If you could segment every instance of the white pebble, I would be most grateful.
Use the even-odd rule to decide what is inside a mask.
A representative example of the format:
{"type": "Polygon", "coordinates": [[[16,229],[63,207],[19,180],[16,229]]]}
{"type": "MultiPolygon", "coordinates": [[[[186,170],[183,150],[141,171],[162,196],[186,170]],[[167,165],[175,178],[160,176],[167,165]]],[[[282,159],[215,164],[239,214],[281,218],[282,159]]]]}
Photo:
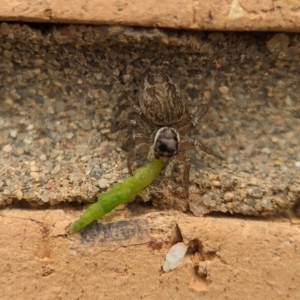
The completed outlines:
{"type": "Polygon", "coordinates": [[[211,200],[211,196],[209,194],[205,194],[202,196],[203,202],[205,205],[210,205],[211,200]]]}
{"type": "Polygon", "coordinates": [[[39,172],[30,172],[30,176],[34,179],[34,181],[38,182],[40,180],[40,176],[39,172]]]}
{"type": "Polygon", "coordinates": [[[43,193],[41,196],[42,201],[45,203],[49,202],[49,195],[47,193],[43,193]]]}
{"type": "Polygon", "coordinates": [[[47,159],[46,155],[45,154],[41,154],[43,155],[40,155],[40,160],[42,161],[46,161],[47,159]]]}
{"type": "Polygon", "coordinates": [[[31,144],[33,140],[32,137],[28,137],[24,139],[24,143],[29,144],[31,144]]]}
{"type": "Polygon", "coordinates": [[[8,144],[6,145],[1,149],[5,152],[8,153],[12,151],[12,146],[10,144],[8,144]]]}
{"type": "Polygon", "coordinates": [[[51,172],[52,175],[57,174],[60,170],[60,165],[56,165],[55,167],[51,172]]]}
{"type": "Polygon", "coordinates": [[[102,178],[99,180],[98,179],[98,184],[100,188],[107,188],[109,185],[108,181],[106,179],[102,178]]]}
{"type": "Polygon", "coordinates": [[[73,132],[69,132],[71,133],[68,133],[67,137],[68,139],[72,139],[74,137],[74,133],[73,132]]]}
{"type": "Polygon", "coordinates": [[[102,74],[100,73],[94,73],[94,75],[97,80],[101,80],[102,78],[102,74]]]}
{"type": "Polygon", "coordinates": [[[216,187],[220,187],[221,185],[220,181],[216,180],[213,180],[212,183],[212,185],[216,187]]]}
{"type": "Polygon", "coordinates": [[[190,203],[189,207],[191,211],[194,215],[200,217],[198,216],[203,216],[204,214],[208,212],[207,209],[206,210],[203,206],[199,206],[191,204],[190,203]]]}
{"type": "Polygon", "coordinates": [[[51,106],[50,106],[47,108],[47,112],[50,114],[54,114],[54,108],[51,106]]]}
{"type": "Polygon", "coordinates": [[[263,207],[267,210],[271,210],[272,208],[272,204],[270,200],[268,199],[263,199],[261,202],[262,207],[263,207]]]}
{"type": "Polygon", "coordinates": [[[15,193],[16,196],[18,200],[22,200],[23,198],[23,192],[21,190],[17,190],[15,193]]]}
{"type": "Polygon", "coordinates": [[[30,131],[34,129],[34,125],[33,124],[29,124],[26,129],[28,131],[30,131]]]}
{"type": "Polygon", "coordinates": [[[295,164],[295,166],[299,168],[300,166],[300,161],[296,161],[295,164]]]}
{"type": "Polygon", "coordinates": [[[268,155],[272,152],[271,151],[269,148],[265,147],[261,149],[261,152],[268,155]]]}
{"type": "Polygon", "coordinates": [[[16,129],[14,129],[10,131],[10,136],[14,138],[17,136],[18,132],[16,129]]]}
{"type": "Polygon", "coordinates": [[[219,92],[223,95],[227,95],[229,92],[229,88],[226,86],[220,86],[218,90],[219,90],[219,92]]]}
{"type": "Polygon", "coordinates": [[[234,197],[234,193],[230,192],[226,192],[224,195],[224,200],[227,201],[231,201],[234,197]]]}
{"type": "Polygon", "coordinates": [[[182,242],[181,242],[172,246],[166,256],[166,260],[163,265],[163,270],[164,272],[168,272],[177,268],[183,259],[187,251],[188,247],[187,245],[186,245],[182,242]]]}

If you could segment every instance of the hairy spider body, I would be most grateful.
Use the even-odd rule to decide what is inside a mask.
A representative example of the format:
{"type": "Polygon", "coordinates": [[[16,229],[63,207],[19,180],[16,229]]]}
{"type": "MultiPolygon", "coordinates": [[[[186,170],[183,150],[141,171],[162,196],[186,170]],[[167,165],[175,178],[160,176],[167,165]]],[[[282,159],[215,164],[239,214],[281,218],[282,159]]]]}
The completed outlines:
{"type": "Polygon", "coordinates": [[[189,160],[184,153],[180,153],[181,150],[196,146],[206,153],[210,154],[222,159],[222,157],[214,152],[199,141],[195,140],[185,141],[181,141],[181,135],[184,135],[191,127],[195,127],[208,110],[208,106],[203,106],[202,110],[199,114],[199,104],[194,108],[191,114],[185,116],[185,102],[178,87],[167,74],[159,71],[148,71],[143,78],[139,93],[139,106],[130,98],[128,98],[131,105],[135,111],[148,126],[144,126],[135,120],[131,120],[122,125],[129,125],[135,128],[139,133],[133,135],[133,140],[138,142],[131,152],[128,158],[128,167],[130,174],[134,173],[132,167],[137,151],[148,152],[148,161],[155,158],[165,160],[171,160],[166,169],[166,175],[170,174],[173,166],[177,160],[184,162],[185,166],[184,173],[184,178],[186,197],[188,197],[190,164],[189,160]]]}
{"type": "Polygon", "coordinates": [[[160,72],[149,72],[144,76],[139,93],[139,104],[141,111],[145,117],[155,125],[164,126],[172,125],[177,123],[181,121],[184,115],[185,109],[185,102],[181,96],[180,91],[175,83],[171,79],[167,74],[160,72]]]}

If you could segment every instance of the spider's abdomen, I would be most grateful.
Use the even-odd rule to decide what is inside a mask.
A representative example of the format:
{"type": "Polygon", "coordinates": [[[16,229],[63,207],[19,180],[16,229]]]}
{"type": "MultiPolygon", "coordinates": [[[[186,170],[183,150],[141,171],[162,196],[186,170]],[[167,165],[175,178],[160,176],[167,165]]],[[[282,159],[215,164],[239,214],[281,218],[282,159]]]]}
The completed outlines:
{"type": "Polygon", "coordinates": [[[177,86],[171,79],[167,74],[161,72],[155,71],[157,72],[148,72],[145,76],[142,83],[140,92],[139,97],[139,104],[143,114],[146,118],[150,120],[153,124],[163,126],[167,126],[175,124],[181,121],[183,117],[185,110],[185,103],[177,86]]]}

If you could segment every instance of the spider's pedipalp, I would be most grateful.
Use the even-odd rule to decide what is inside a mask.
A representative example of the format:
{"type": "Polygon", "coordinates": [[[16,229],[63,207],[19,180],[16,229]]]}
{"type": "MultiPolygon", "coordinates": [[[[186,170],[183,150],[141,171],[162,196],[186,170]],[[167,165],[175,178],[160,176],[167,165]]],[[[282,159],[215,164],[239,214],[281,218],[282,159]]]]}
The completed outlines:
{"type": "Polygon", "coordinates": [[[197,147],[202,150],[202,151],[206,153],[214,156],[218,158],[223,160],[224,158],[219,154],[215,152],[211,149],[206,146],[201,142],[198,140],[189,140],[181,143],[181,149],[188,149],[192,147],[197,147]]]}
{"type": "Polygon", "coordinates": [[[133,164],[135,160],[137,152],[148,152],[149,148],[149,144],[145,143],[141,143],[134,146],[134,147],[129,153],[127,161],[127,167],[130,175],[134,174],[133,173],[133,164]]]}
{"type": "Polygon", "coordinates": [[[119,125],[117,129],[118,130],[119,130],[123,129],[127,127],[131,127],[135,128],[138,132],[144,135],[149,136],[151,133],[147,127],[142,125],[141,123],[133,119],[132,120],[126,121],[119,125]]]}

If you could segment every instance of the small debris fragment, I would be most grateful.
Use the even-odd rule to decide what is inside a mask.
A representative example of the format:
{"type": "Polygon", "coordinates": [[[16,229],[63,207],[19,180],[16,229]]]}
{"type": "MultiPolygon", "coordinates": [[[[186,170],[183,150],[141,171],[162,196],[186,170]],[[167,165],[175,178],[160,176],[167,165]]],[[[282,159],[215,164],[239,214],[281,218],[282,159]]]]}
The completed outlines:
{"type": "Polygon", "coordinates": [[[60,170],[60,165],[56,165],[55,167],[51,172],[52,176],[53,175],[59,172],[60,170]]]}
{"type": "Polygon", "coordinates": [[[223,95],[227,95],[229,92],[229,88],[226,86],[220,86],[218,90],[219,90],[219,92],[223,95]]]}
{"type": "Polygon", "coordinates": [[[233,200],[234,196],[234,193],[230,192],[226,192],[224,195],[224,200],[227,202],[233,200]]]}
{"type": "Polygon", "coordinates": [[[45,154],[41,154],[40,157],[41,162],[42,161],[46,161],[47,158],[45,154]]]}
{"type": "Polygon", "coordinates": [[[250,188],[247,190],[247,194],[251,197],[256,198],[260,198],[262,197],[264,192],[263,191],[263,190],[257,187],[253,187],[255,188],[250,188]]]}
{"type": "Polygon", "coordinates": [[[29,124],[26,129],[28,131],[30,131],[34,129],[34,125],[33,124],[29,124]]]}
{"type": "Polygon", "coordinates": [[[277,54],[283,51],[286,51],[288,47],[289,42],[289,38],[288,35],[281,33],[277,34],[275,34],[268,42],[267,40],[266,46],[269,51],[274,54],[277,54]]]}
{"type": "Polygon", "coordinates": [[[211,196],[207,194],[205,194],[202,196],[204,205],[209,206],[211,201],[211,196]]]}
{"type": "Polygon", "coordinates": [[[10,136],[14,138],[17,136],[18,132],[16,129],[12,129],[10,132],[10,136]]]}
{"type": "Polygon", "coordinates": [[[30,172],[30,176],[34,179],[34,181],[38,182],[40,178],[40,176],[38,172],[30,172]]]}
{"type": "Polygon", "coordinates": [[[164,272],[168,272],[177,268],[183,259],[187,251],[188,248],[189,247],[182,242],[180,242],[172,246],[166,256],[166,259],[163,265],[163,270],[164,272]]]}
{"type": "Polygon", "coordinates": [[[50,105],[47,109],[48,114],[54,114],[55,112],[53,107],[51,106],[50,105]]]}
{"type": "Polygon", "coordinates": [[[282,195],[278,196],[275,196],[272,198],[275,203],[281,208],[285,208],[287,204],[287,202],[284,196],[282,195]]]}
{"type": "Polygon", "coordinates": [[[268,199],[263,199],[261,202],[262,207],[267,210],[271,210],[272,208],[272,202],[268,199]]]}
{"type": "Polygon", "coordinates": [[[220,181],[216,180],[213,180],[212,183],[213,186],[216,187],[220,187],[221,185],[220,181]]]}
{"type": "Polygon", "coordinates": [[[41,198],[44,203],[48,203],[49,201],[49,194],[45,193],[44,192],[41,196],[41,198]]]}
{"type": "Polygon", "coordinates": [[[21,190],[17,190],[15,193],[15,195],[19,201],[23,199],[23,192],[21,190]]]}
{"type": "Polygon", "coordinates": [[[98,181],[99,187],[102,188],[107,188],[109,185],[108,181],[106,179],[102,178],[99,180],[98,181]]]}
{"type": "Polygon", "coordinates": [[[8,144],[6,145],[1,149],[5,152],[8,153],[12,151],[12,146],[10,144],[8,144]]]}

